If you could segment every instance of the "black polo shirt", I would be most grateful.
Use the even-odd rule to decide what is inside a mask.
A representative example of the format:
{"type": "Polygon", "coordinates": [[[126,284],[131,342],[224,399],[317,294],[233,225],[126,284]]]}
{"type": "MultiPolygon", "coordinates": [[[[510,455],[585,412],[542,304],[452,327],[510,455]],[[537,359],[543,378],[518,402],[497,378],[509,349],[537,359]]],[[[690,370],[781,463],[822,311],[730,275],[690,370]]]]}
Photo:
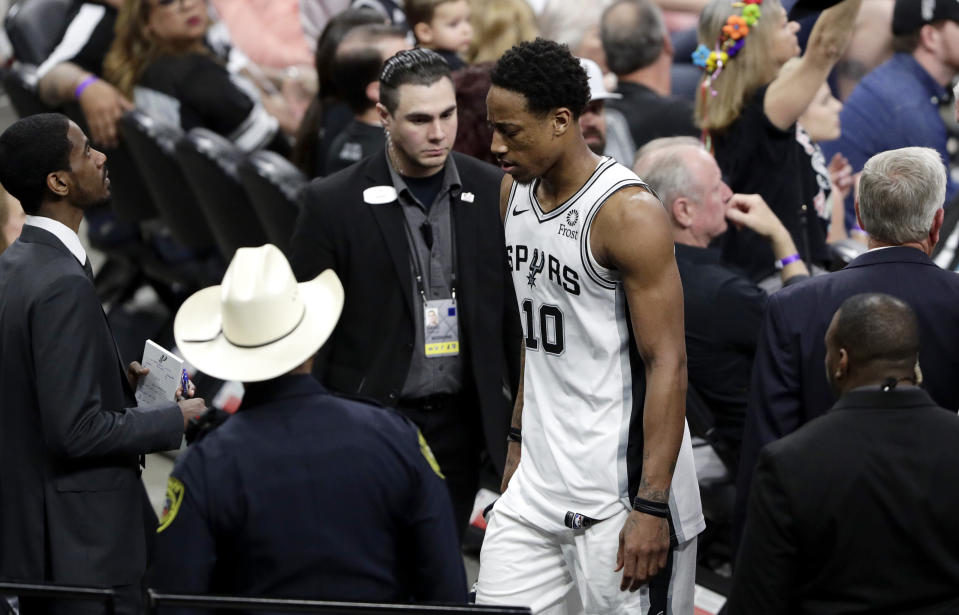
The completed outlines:
{"type": "Polygon", "coordinates": [[[739,270],[721,263],[718,250],[697,247],[676,243],[676,257],[684,292],[688,380],[714,413],[717,430],[737,454],[741,443],[752,367],[767,294],[739,270]]]}

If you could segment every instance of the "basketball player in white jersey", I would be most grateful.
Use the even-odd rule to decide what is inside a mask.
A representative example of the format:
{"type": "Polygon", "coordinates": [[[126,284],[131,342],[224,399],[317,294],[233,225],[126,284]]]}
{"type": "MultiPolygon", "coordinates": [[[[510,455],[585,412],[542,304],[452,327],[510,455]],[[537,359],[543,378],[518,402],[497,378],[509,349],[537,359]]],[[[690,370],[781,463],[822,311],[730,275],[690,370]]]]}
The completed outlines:
{"type": "Polygon", "coordinates": [[[629,169],[589,151],[576,122],[590,95],[586,74],[566,46],[538,38],[508,50],[494,68],[487,106],[494,133],[491,149],[507,174],[501,188],[501,208],[506,230],[507,255],[525,331],[523,388],[514,410],[503,495],[492,510],[481,555],[476,603],[530,606],[534,613],[564,614],[669,613],[692,615],[697,535],[704,527],[685,414],[686,379],[682,289],[674,257],[669,220],[656,195],[629,169]]]}

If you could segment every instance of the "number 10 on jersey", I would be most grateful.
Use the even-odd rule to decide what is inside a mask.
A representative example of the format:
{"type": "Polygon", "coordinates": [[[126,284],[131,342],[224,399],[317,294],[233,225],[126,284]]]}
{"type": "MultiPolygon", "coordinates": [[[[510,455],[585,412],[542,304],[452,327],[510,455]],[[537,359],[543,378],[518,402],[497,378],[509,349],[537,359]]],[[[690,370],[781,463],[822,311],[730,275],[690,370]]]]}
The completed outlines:
{"type": "Polygon", "coordinates": [[[546,304],[540,305],[537,311],[531,298],[525,298],[522,303],[522,309],[524,317],[525,343],[526,350],[537,351],[541,347],[547,354],[561,355],[565,350],[564,329],[564,319],[562,311],[556,306],[546,304]]]}

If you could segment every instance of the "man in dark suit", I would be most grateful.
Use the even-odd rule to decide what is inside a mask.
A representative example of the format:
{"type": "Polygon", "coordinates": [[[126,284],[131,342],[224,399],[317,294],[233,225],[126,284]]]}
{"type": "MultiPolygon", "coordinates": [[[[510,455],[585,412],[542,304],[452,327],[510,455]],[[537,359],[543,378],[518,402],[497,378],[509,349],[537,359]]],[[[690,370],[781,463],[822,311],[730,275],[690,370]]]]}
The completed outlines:
{"type": "Polygon", "coordinates": [[[940,407],[917,383],[921,332],[914,312],[904,302],[887,294],[858,294],[844,301],[826,331],[826,374],[839,399],[829,412],[762,450],[751,495],[748,518],[727,607],[729,615],[763,613],[952,613],[959,609],[959,529],[954,521],[959,499],[953,487],[959,479],[959,418],[940,407]]]}
{"type": "Polygon", "coordinates": [[[749,485],[759,450],[767,443],[784,436],[826,411],[835,400],[821,367],[825,354],[824,335],[832,315],[845,298],[861,292],[883,292],[904,300],[912,307],[918,318],[924,386],[936,403],[953,411],[959,408],[959,352],[954,341],[959,338],[959,276],[936,266],[929,256],[938,239],[943,219],[942,204],[945,192],[945,171],[938,153],[928,148],[909,147],[882,153],[871,158],[864,167],[856,209],[859,222],[869,235],[869,250],[851,262],[845,269],[786,288],[770,297],[756,354],[737,487],[737,527],[742,528],[749,485]]]}
{"type": "Polygon", "coordinates": [[[238,249],[221,285],[199,291],[180,306],[173,331],[183,356],[205,374],[245,383],[243,406],[235,416],[184,453],[169,479],[166,510],[159,531],[153,582],[159,590],[172,593],[216,594],[353,601],[406,602],[466,602],[467,588],[448,492],[433,459],[414,426],[397,412],[333,396],[310,375],[315,353],[331,333],[343,308],[343,287],[330,269],[299,285],[278,247],[268,246],[238,249]],[[222,321],[222,332],[207,325],[222,321]]]}
{"type": "MultiPolygon", "coordinates": [[[[77,234],[84,211],[109,199],[109,184],[104,155],[93,148],[81,130],[61,114],[41,114],[20,120],[0,135],[0,181],[22,204],[28,216],[20,237],[0,257],[0,387],[4,396],[0,411],[0,579],[114,587],[119,594],[118,613],[135,612],[157,521],[139,477],[139,455],[179,447],[186,421],[204,411],[203,400],[197,399],[137,409],[133,392],[138,376],[144,373],[136,362],[125,372],[92,283],[92,271],[77,234]]],[[[21,613],[80,612],[74,604],[56,608],[24,599],[21,613]]]]}
{"type": "Polygon", "coordinates": [[[498,213],[500,170],[450,150],[457,130],[455,94],[446,62],[433,51],[417,49],[398,53],[387,61],[380,77],[380,118],[387,132],[387,148],[330,177],[314,181],[305,192],[302,212],[291,242],[291,263],[298,280],[311,279],[327,267],[337,272],[347,292],[344,313],[328,344],[320,351],[313,374],[333,391],[367,397],[398,409],[418,425],[436,455],[450,489],[458,529],[464,531],[476,491],[482,441],[498,471],[502,473],[511,406],[509,390],[516,391],[521,334],[516,305],[506,267],[503,230],[498,213]]]}

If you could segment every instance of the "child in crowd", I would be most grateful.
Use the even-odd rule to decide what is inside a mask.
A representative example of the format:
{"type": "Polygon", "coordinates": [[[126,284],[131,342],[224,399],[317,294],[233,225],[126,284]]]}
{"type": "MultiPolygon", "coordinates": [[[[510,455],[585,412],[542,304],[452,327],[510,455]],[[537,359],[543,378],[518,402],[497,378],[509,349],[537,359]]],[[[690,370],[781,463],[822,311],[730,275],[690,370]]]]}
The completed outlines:
{"type": "Polygon", "coordinates": [[[420,46],[437,52],[446,60],[453,71],[467,66],[459,54],[467,53],[473,38],[473,30],[470,23],[471,9],[468,0],[406,0],[405,9],[407,20],[420,46]]]}

